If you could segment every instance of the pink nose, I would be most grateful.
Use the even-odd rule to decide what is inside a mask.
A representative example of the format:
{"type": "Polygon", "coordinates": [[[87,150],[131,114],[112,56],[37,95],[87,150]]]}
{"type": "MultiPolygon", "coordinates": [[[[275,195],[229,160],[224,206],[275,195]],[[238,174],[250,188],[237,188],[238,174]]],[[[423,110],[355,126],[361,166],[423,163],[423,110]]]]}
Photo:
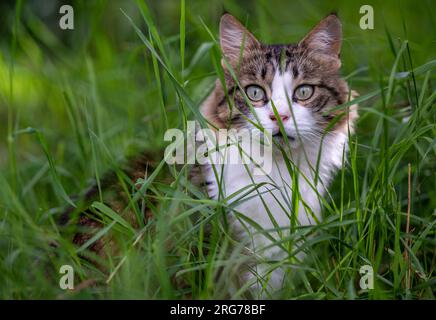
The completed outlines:
{"type": "MultiPolygon", "coordinates": [[[[280,117],[282,122],[283,122],[289,119],[289,116],[284,114],[279,114],[279,118],[280,117]]],[[[272,121],[277,121],[276,116],[274,114],[270,114],[270,116],[269,116],[272,121]]]]}

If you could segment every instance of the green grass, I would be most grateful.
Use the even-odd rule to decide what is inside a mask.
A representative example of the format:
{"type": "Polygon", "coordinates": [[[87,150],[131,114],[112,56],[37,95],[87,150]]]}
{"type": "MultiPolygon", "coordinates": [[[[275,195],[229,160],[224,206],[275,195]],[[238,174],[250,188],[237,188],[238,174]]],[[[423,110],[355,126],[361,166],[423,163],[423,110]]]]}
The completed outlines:
{"type": "MultiPolygon", "coordinates": [[[[232,285],[231,279],[248,258],[242,253],[243,245],[234,241],[223,218],[227,212],[241,217],[225,199],[210,200],[188,183],[185,168],[177,170],[163,162],[164,133],[167,128],[185,128],[187,119],[199,119],[198,106],[211,90],[217,77],[222,77],[219,49],[216,42],[219,18],[224,9],[239,17],[263,42],[297,42],[321,17],[336,9],[343,21],[342,75],[359,94],[360,114],[356,133],[351,139],[348,161],[337,175],[324,200],[324,219],[318,226],[295,227],[291,237],[282,239],[284,245],[304,240],[300,248],[292,247],[289,260],[271,262],[271,268],[287,263],[289,272],[284,290],[273,297],[301,299],[434,299],[436,291],[436,144],[435,71],[435,4],[431,1],[398,1],[370,2],[375,10],[375,29],[366,31],[358,27],[360,2],[356,1],[227,1],[182,1],[75,2],[75,31],[61,31],[57,26],[57,8],[45,18],[27,2],[1,5],[0,75],[0,203],[0,297],[4,299],[153,298],[224,298],[232,285]],[[60,228],[56,222],[73,194],[78,194],[94,180],[99,186],[104,172],[115,171],[131,200],[130,205],[137,214],[139,227],[135,228],[103,203],[108,196],[102,188],[92,207],[106,225],[90,242],[79,248],[71,245],[71,231],[60,228]],[[160,164],[139,182],[140,192],[129,184],[121,170],[123,160],[143,149],[152,151],[160,164]],[[93,241],[110,232],[119,244],[119,250],[103,263],[108,271],[104,272],[80,257],[93,241]],[[66,292],[59,288],[59,267],[65,264],[74,266],[77,292],[66,292]],[[367,264],[373,265],[376,274],[374,290],[366,291],[359,289],[359,268],[367,264]],[[140,208],[145,205],[151,208],[154,217],[147,225],[141,224],[140,208]],[[170,172],[172,183],[159,183],[159,175],[170,172]],[[293,257],[298,249],[307,253],[304,262],[293,257]],[[410,209],[410,229],[406,230],[408,205],[410,209]],[[140,196],[145,190],[151,197],[140,196]]],[[[246,286],[232,291],[231,298],[247,298],[246,286]]]]}

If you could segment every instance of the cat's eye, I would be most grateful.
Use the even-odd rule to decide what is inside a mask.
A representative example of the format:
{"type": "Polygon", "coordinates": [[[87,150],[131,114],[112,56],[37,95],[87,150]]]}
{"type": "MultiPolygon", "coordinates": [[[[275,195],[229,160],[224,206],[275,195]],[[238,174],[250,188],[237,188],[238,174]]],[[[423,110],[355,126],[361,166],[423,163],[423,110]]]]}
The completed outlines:
{"type": "Polygon", "coordinates": [[[298,87],[297,87],[294,92],[294,97],[299,100],[303,101],[309,99],[313,94],[314,90],[313,86],[309,85],[302,85],[298,87]]]}
{"type": "Polygon", "coordinates": [[[263,88],[257,85],[249,85],[251,86],[247,86],[245,90],[247,95],[249,99],[256,102],[259,101],[263,100],[265,97],[265,92],[263,88]]]}

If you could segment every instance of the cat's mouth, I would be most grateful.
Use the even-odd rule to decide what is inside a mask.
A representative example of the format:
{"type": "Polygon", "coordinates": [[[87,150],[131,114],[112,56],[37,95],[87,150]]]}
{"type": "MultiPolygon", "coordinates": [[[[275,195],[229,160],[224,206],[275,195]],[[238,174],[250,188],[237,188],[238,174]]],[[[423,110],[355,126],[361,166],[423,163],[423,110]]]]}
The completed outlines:
{"type": "MultiPolygon", "coordinates": [[[[279,131],[273,135],[273,137],[278,138],[284,139],[284,138],[281,132],[279,131]]],[[[287,137],[289,141],[295,141],[295,137],[291,135],[288,134],[287,137]]]]}

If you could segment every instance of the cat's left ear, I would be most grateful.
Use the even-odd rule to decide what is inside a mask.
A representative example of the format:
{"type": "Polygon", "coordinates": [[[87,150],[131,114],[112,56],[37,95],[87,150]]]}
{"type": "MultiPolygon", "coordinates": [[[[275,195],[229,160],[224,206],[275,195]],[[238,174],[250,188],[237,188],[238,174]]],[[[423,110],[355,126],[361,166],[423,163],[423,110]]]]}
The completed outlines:
{"type": "Polygon", "coordinates": [[[220,45],[224,55],[225,55],[233,67],[237,65],[241,61],[239,61],[241,53],[244,55],[251,50],[257,47],[259,43],[252,33],[251,33],[234,17],[227,13],[222,16],[220,23],[220,45]]]}
{"type": "Polygon", "coordinates": [[[326,55],[339,60],[342,38],[342,26],[340,21],[336,14],[330,14],[325,18],[318,23],[304,38],[299,44],[303,49],[307,49],[313,52],[326,55]]]}

